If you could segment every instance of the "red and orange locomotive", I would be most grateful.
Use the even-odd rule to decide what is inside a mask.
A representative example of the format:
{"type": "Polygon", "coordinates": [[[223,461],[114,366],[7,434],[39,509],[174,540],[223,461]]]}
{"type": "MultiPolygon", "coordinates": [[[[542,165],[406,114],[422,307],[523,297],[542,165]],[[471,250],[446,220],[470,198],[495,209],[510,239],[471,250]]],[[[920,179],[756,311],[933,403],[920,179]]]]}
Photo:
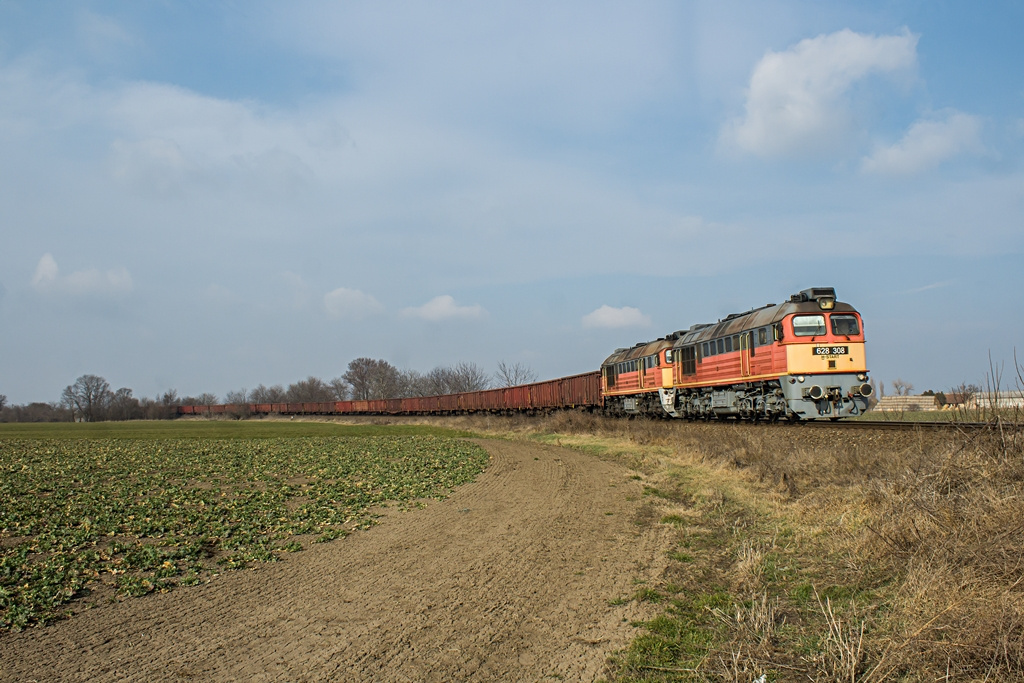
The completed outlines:
{"type": "Polygon", "coordinates": [[[715,324],[698,324],[660,339],[618,350],[602,363],[601,380],[605,412],[709,419],[731,418],[777,420],[837,419],[866,412],[872,388],[868,381],[861,315],[849,304],[837,302],[834,288],[811,288],[800,292],[781,305],[772,304],[744,313],[730,315],[715,324]]]}

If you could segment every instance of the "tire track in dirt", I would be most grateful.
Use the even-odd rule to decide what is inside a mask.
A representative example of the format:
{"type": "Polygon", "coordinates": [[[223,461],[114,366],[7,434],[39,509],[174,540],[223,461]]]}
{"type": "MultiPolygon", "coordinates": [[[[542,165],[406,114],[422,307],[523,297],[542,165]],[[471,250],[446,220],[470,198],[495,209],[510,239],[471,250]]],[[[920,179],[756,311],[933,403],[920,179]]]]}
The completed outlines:
{"type": "Polygon", "coordinates": [[[203,586],[96,607],[48,627],[0,637],[0,679],[24,681],[173,681],[194,680],[311,681],[592,680],[603,675],[607,653],[626,646],[635,632],[628,622],[644,616],[635,602],[612,606],[608,601],[635,593],[634,578],[651,575],[664,552],[662,536],[633,524],[641,509],[641,487],[625,468],[572,450],[526,443],[489,440],[480,442],[492,455],[488,470],[445,500],[405,513],[390,510],[378,526],[329,544],[316,545],[277,564],[221,575],[203,586]]]}

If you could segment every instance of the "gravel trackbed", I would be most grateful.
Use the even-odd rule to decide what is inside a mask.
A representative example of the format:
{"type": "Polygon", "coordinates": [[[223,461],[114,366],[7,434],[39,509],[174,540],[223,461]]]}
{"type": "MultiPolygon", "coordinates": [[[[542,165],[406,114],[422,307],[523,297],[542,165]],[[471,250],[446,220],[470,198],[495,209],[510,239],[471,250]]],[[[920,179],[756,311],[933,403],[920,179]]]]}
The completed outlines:
{"type": "Polygon", "coordinates": [[[641,486],[625,468],[576,451],[530,443],[483,440],[492,461],[485,472],[445,500],[405,512],[391,509],[369,530],[288,556],[283,562],[218,575],[208,584],[94,607],[48,627],[0,636],[0,679],[16,681],[543,681],[591,681],[606,675],[607,654],[626,646],[636,631],[628,622],[643,617],[644,606],[625,599],[636,593],[635,579],[655,578],[665,548],[656,527],[635,524],[645,514],[641,486]]]}

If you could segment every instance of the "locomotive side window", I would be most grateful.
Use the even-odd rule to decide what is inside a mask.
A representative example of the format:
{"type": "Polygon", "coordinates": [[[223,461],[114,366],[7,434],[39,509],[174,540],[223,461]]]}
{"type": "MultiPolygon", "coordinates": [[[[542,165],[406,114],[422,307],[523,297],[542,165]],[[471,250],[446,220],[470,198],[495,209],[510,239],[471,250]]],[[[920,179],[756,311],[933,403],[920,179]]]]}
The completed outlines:
{"type": "Polygon", "coordinates": [[[718,339],[717,341],[717,345],[718,353],[721,354],[725,352],[724,340],[722,339],[718,339]]]}
{"type": "Polygon", "coordinates": [[[725,352],[729,352],[733,351],[733,345],[732,340],[729,336],[724,339],[725,345],[725,352]]]}
{"type": "Polygon", "coordinates": [[[740,350],[740,344],[739,335],[734,335],[732,338],[732,342],[733,350],[740,350]]]}
{"type": "Polygon", "coordinates": [[[831,325],[833,334],[838,335],[856,335],[860,334],[859,326],[856,316],[840,314],[834,314],[830,316],[831,320],[831,325]]]}
{"type": "Polygon", "coordinates": [[[691,346],[682,348],[682,371],[684,375],[692,375],[696,374],[696,347],[691,346]]]}
{"type": "Polygon", "coordinates": [[[709,345],[706,341],[702,346],[703,357],[708,357],[708,356],[712,355],[709,351],[709,345]]]}
{"type": "Polygon", "coordinates": [[[757,332],[758,345],[766,345],[768,342],[768,334],[766,328],[760,328],[757,332]]]}
{"type": "Polygon", "coordinates": [[[793,318],[794,335],[799,337],[814,336],[821,336],[826,334],[825,320],[823,315],[800,315],[793,318]]]}

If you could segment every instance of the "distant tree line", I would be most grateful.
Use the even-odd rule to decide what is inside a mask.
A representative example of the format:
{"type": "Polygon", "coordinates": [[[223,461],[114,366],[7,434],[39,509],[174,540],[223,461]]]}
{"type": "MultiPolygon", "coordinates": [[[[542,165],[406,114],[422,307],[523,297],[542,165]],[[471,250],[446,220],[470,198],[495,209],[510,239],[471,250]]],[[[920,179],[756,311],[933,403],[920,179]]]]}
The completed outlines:
{"type": "MultiPolygon", "coordinates": [[[[438,395],[482,390],[494,387],[511,386],[536,381],[536,373],[525,364],[500,362],[496,373],[491,375],[474,363],[461,362],[450,366],[439,366],[425,374],[412,370],[400,370],[387,361],[363,357],[352,360],[341,376],[326,381],[313,375],[289,385],[258,386],[250,390],[244,388],[226,393],[223,403],[243,406],[253,403],[316,402],[397,398],[438,395]]],[[[7,396],[0,394],[0,422],[43,422],[70,421],[93,422],[110,420],[173,419],[179,405],[212,405],[222,403],[214,393],[180,397],[175,390],[169,390],[153,399],[135,397],[132,390],[126,386],[113,391],[107,379],[87,373],[63,390],[59,402],[8,405],[7,396]]]]}

